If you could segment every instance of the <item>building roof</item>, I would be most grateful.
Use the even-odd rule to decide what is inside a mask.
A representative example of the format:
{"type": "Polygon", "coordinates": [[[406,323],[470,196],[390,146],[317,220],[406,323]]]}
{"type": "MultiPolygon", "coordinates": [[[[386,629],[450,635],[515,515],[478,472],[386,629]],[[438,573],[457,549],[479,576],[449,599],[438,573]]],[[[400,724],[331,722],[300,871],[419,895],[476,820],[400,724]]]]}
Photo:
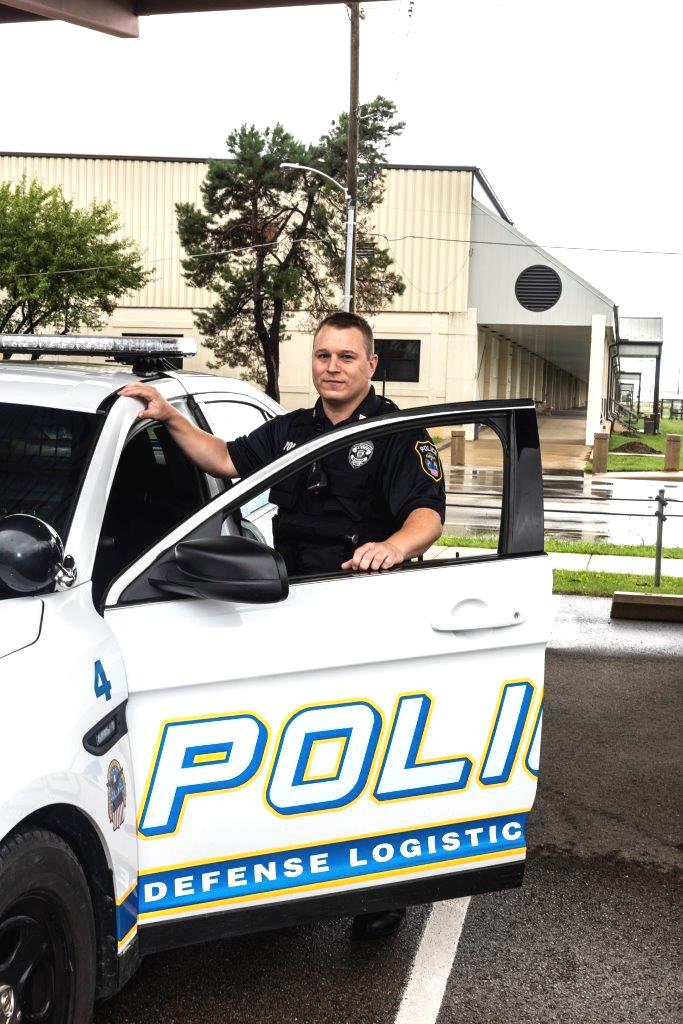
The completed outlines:
{"type": "MultiPolygon", "coordinates": [[[[509,220],[503,227],[509,236],[510,240],[508,244],[532,251],[543,260],[571,278],[581,287],[588,290],[601,302],[606,304],[612,309],[614,305],[613,300],[606,296],[593,285],[563,263],[550,253],[521,233],[509,220]]],[[[496,215],[486,207],[475,199],[472,206],[493,220],[497,220],[496,215]]],[[[472,237],[471,244],[475,246],[483,241],[472,237]]]]}
{"type": "Polygon", "coordinates": [[[246,10],[250,9],[315,5],[346,2],[343,0],[193,0],[106,0],[5,0],[0,6],[0,23],[30,21],[58,20],[125,38],[137,37],[139,33],[139,17],[152,15],[246,10]]]}
{"type": "Polygon", "coordinates": [[[663,339],[663,321],[661,317],[626,317],[619,315],[619,333],[621,341],[662,343],[663,339]]]}
{"type": "MultiPolygon", "coordinates": [[[[187,157],[173,156],[109,154],[5,151],[0,150],[0,157],[58,159],[116,160],[127,161],[180,163],[207,163],[211,160],[222,159],[218,157],[208,156],[187,157]]],[[[473,174],[474,180],[478,183],[500,217],[507,223],[513,225],[512,221],[482,170],[474,165],[411,164],[405,163],[387,163],[387,169],[410,171],[441,172],[464,172],[473,174]]]]}

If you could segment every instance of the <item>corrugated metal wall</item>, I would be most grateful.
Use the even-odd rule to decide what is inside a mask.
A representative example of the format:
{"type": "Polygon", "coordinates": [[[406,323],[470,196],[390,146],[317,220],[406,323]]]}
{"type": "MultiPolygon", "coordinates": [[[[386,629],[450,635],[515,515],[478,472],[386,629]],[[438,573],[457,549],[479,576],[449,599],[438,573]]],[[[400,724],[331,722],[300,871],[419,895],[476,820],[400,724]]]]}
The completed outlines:
{"type": "Polygon", "coordinates": [[[376,231],[384,236],[406,285],[406,291],[391,308],[403,312],[461,312],[468,308],[469,247],[472,187],[472,174],[467,171],[432,170],[389,168],[384,201],[376,213],[376,231]]]}
{"type": "Polygon", "coordinates": [[[142,249],[144,265],[156,269],[155,277],[146,288],[121,302],[122,306],[169,308],[207,306],[210,300],[210,292],[187,287],[181,275],[180,260],[181,251],[176,232],[175,202],[198,202],[200,185],[206,173],[206,164],[202,162],[47,156],[0,156],[0,181],[18,181],[24,173],[47,187],[60,186],[67,197],[72,198],[78,206],[86,206],[95,200],[110,202],[120,215],[124,234],[136,240],[142,249]]]}
{"type": "MultiPolygon", "coordinates": [[[[199,188],[207,170],[205,162],[95,157],[0,155],[0,180],[18,181],[24,173],[47,186],[59,185],[81,207],[95,200],[111,202],[120,215],[124,234],[136,239],[143,251],[145,264],[156,269],[155,279],[145,289],[120,304],[127,307],[170,308],[197,308],[210,304],[210,291],[188,288],[182,280],[174,203],[187,201],[200,203],[199,188]]],[[[389,247],[406,284],[406,293],[391,306],[398,312],[459,312],[467,309],[472,181],[470,172],[390,168],[387,173],[387,184],[384,202],[376,213],[374,228],[389,247]]]]}

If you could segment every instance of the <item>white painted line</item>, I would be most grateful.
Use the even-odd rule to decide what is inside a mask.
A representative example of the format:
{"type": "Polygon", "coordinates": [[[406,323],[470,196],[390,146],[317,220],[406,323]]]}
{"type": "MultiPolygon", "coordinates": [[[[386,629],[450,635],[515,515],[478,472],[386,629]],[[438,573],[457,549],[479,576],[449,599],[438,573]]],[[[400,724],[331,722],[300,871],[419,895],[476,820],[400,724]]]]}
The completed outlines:
{"type": "Polygon", "coordinates": [[[435,1024],[440,1011],[446,986],[449,978],[471,897],[463,898],[434,904],[418,947],[405,991],[394,1024],[435,1024]]]}

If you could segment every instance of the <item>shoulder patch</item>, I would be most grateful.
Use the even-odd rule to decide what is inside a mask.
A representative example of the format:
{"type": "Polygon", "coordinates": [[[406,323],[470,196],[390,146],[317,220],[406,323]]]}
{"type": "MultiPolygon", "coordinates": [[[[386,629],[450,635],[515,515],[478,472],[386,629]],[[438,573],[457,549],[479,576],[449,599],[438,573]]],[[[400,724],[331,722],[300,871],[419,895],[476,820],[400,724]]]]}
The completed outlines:
{"type": "Polygon", "coordinates": [[[437,450],[431,441],[418,441],[415,445],[415,450],[418,456],[421,468],[423,472],[436,482],[440,482],[443,477],[443,470],[437,450]]]}

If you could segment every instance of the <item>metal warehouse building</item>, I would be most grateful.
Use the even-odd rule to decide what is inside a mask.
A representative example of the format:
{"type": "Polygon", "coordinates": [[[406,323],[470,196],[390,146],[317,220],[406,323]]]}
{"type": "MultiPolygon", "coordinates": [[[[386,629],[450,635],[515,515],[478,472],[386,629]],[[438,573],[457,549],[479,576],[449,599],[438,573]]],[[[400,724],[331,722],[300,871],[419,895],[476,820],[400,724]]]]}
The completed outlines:
{"type": "MultiPolygon", "coordinates": [[[[518,231],[481,172],[475,167],[389,166],[384,201],[375,213],[375,230],[389,248],[407,289],[389,309],[372,317],[380,358],[378,377],[386,382],[386,393],[403,406],[481,398],[532,397],[547,410],[586,408],[586,442],[605,424],[614,377],[617,330],[613,302],[518,231]]],[[[108,333],[194,333],[193,311],[211,303],[211,293],[186,286],[182,278],[174,208],[176,202],[200,202],[200,187],[208,165],[204,159],[0,153],[0,180],[18,181],[23,174],[48,186],[58,185],[78,205],[109,200],[120,215],[125,233],[136,239],[156,273],[153,282],[118,306],[107,329],[108,333]]],[[[308,404],[314,397],[310,381],[310,335],[302,328],[306,317],[296,313],[288,322],[293,338],[283,344],[280,380],[283,402],[289,409],[308,404]]],[[[204,369],[209,354],[203,349],[189,369],[204,369]]]]}

